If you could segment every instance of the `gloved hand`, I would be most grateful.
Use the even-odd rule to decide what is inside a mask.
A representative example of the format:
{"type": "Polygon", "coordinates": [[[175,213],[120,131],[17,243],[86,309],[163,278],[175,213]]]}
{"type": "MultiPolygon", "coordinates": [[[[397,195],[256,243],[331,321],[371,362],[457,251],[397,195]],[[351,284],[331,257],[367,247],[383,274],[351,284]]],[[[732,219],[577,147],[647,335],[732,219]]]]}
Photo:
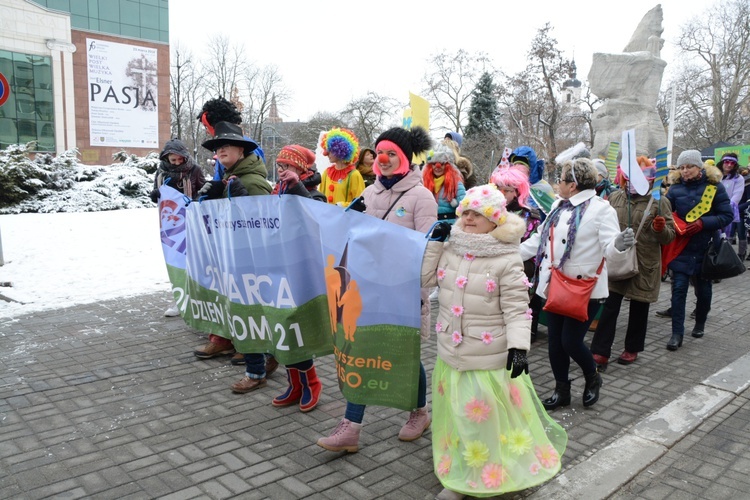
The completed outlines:
{"type": "Polygon", "coordinates": [[[366,209],[364,198],[361,196],[353,200],[353,201],[348,208],[355,211],[363,213],[366,209]]]}
{"type": "Polygon", "coordinates": [[[700,232],[703,228],[703,222],[699,219],[690,223],[686,226],[685,235],[691,236],[700,232]]]}
{"type": "Polygon", "coordinates": [[[510,375],[511,379],[515,378],[524,373],[528,374],[528,362],[525,350],[510,348],[508,350],[508,354],[506,368],[508,370],[512,370],[510,375]]]}
{"type": "Polygon", "coordinates": [[[656,216],[653,220],[652,223],[652,227],[655,232],[662,232],[664,229],[666,225],[666,221],[664,217],[660,216],[656,216]]]}
{"type": "Polygon", "coordinates": [[[632,228],[628,228],[616,236],[614,245],[618,251],[622,252],[633,246],[635,242],[635,237],[632,228]]]}
{"type": "Polygon", "coordinates": [[[229,196],[234,197],[249,196],[249,193],[245,187],[236,176],[232,176],[227,179],[227,183],[229,190],[229,196]]]}
{"type": "Polygon", "coordinates": [[[450,235],[452,224],[445,222],[438,222],[434,226],[430,236],[430,240],[434,241],[445,242],[450,235]]]}
{"type": "Polygon", "coordinates": [[[296,172],[288,169],[283,171],[279,174],[279,181],[286,184],[287,187],[291,187],[296,185],[300,181],[299,176],[296,172]]]}
{"type": "Polygon", "coordinates": [[[160,193],[159,189],[153,189],[150,193],[149,195],[151,200],[155,203],[158,203],[160,197],[160,193]]]}
{"type": "Polygon", "coordinates": [[[197,193],[196,198],[197,199],[204,196],[208,199],[217,199],[222,197],[224,190],[225,186],[223,181],[217,180],[212,180],[205,183],[197,193]]]}

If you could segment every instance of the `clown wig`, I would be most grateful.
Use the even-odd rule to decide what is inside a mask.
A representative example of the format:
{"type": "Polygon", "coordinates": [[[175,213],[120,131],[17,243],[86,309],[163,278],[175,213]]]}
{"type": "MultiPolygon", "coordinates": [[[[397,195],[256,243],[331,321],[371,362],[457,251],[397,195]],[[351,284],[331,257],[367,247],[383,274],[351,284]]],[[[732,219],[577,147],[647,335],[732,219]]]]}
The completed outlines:
{"type": "MultiPolygon", "coordinates": [[[[463,182],[463,178],[457,167],[451,163],[447,162],[442,162],[445,167],[443,184],[442,185],[443,195],[446,200],[450,202],[456,198],[459,183],[463,182]]],[[[435,180],[433,166],[437,163],[427,163],[423,171],[423,185],[432,192],[437,200],[439,193],[435,191],[435,180]]]]}
{"type": "MultiPolygon", "coordinates": [[[[654,161],[645,156],[637,156],[636,161],[647,180],[652,181],[655,177],[655,171],[656,169],[654,161]]],[[[628,183],[628,177],[626,172],[618,165],[615,179],[615,183],[620,186],[621,189],[627,189],[628,183]]]]}
{"type": "Polygon", "coordinates": [[[353,163],[358,158],[359,152],[359,144],[356,135],[350,130],[342,128],[333,128],[322,137],[320,145],[325,156],[329,156],[329,152],[348,165],[353,163]]]}
{"type": "Polygon", "coordinates": [[[529,180],[525,173],[516,168],[510,167],[499,167],[491,174],[490,182],[499,187],[506,186],[515,188],[517,200],[520,206],[528,208],[527,201],[530,195],[530,189],[529,180]]]}

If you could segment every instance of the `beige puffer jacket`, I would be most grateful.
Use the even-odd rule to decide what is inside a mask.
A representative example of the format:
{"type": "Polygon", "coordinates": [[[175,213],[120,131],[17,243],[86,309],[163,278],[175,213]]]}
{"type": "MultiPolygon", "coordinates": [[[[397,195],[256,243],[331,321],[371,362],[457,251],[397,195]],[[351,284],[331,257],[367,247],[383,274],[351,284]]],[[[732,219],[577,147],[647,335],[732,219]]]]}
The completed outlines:
{"type": "MultiPolygon", "coordinates": [[[[389,190],[385,188],[379,180],[366,188],[362,195],[366,206],[365,213],[381,219],[386,216],[385,220],[426,234],[437,220],[437,203],[432,193],[422,185],[422,178],[420,172],[413,164],[411,169],[404,178],[397,183],[389,190]],[[389,213],[388,210],[395,202],[389,213]]],[[[430,333],[430,311],[429,290],[424,287],[421,291],[421,325],[420,332],[422,340],[428,340],[430,333]]]]}
{"type": "Polygon", "coordinates": [[[487,235],[464,234],[460,219],[452,229],[448,243],[430,242],[426,251],[422,269],[422,286],[439,285],[439,310],[436,326],[438,338],[438,354],[443,361],[458,371],[505,369],[509,347],[529,351],[531,321],[527,314],[529,295],[518,245],[526,227],[522,218],[509,213],[506,222],[487,235]],[[454,331],[461,335],[460,344],[454,341],[454,331]]]}

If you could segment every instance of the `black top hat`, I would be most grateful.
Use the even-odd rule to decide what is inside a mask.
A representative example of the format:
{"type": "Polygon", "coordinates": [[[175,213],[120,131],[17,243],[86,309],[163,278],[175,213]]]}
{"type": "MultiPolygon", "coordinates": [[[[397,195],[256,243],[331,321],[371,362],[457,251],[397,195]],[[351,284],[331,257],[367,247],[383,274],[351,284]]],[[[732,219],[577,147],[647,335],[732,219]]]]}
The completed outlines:
{"type": "Polygon", "coordinates": [[[214,126],[215,134],[213,138],[202,143],[203,147],[211,151],[215,151],[221,146],[229,144],[244,148],[244,154],[247,156],[253,151],[258,148],[258,144],[248,138],[244,137],[242,130],[240,126],[226,121],[221,121],[214,126]]]}

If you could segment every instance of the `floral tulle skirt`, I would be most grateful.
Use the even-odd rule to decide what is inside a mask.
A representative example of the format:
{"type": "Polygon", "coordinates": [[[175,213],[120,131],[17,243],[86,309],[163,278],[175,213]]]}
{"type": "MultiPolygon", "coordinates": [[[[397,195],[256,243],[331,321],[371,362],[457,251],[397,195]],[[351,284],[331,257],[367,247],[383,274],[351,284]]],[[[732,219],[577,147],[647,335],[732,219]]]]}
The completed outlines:
{"type": "Polygon", "coordinates": [[[458,372],[438,358],[432,376],[432,407],[433,411],[432,438],[434,469],[443,486],[453,491],[476,497],[493,496],[507,492],[523,490],[543,483],[555,476],[561,467],[561,459],[567,443],[567,435],[564,429],[546,414],[527,373],[511,380],[510,371],[502,369],[458,372]]]}

